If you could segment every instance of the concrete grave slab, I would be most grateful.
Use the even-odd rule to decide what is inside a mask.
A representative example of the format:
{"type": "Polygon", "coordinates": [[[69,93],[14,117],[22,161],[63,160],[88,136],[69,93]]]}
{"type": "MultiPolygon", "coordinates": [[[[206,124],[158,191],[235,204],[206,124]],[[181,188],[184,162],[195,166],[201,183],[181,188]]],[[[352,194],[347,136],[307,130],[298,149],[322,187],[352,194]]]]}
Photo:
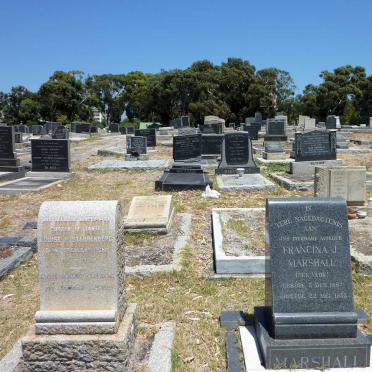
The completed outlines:
{"type": "Polygon", "coordinates": [[[212,227],[215,268],[216,274],[266,274],[267,260],[264,253],[265,249],[264,242],[261,242],[262,246],[260,246],[259,235],[249,242],[248,237],[251,227],[256,231],[261,231],[264,233],[265,226],[264,222],[265,212],[265,208],[216,208],[212,210],[212,227]],[[239,229],[243,230],[242,220],[247,221],[246,225],[247,229],[247,233],[234,231],[233,225],[229,230],[229,221],[240,223],[239,229]],[[249,246],[240,247],[242,241],[248,241],[249,246]]]}
{"type": "Polygon", "coordinates": [[[25,177],[16,180],[4,183],[0,185],[0,194],[13,195],[28,192],[37,192],[62,182],[64,180],[56,179],[50,179],[31,177],[25,177]]]}
{"type": "Polygon", "coordinates": [[[277,186],[272,182],[260,174],[243,174],[242,176],[234,175],[220,175],[216,177],[218,186],[220,190],[225,191],[245,191],[249,192],[262,191],[271,191],[275,190],[277,186]]]}
{"type": "Polygon", "coordinates": [[[167,233],[171,224],[174,211],[172,199],[172,195],[162,195],[160,196],[137,196],[132,199],[127,216],[124,221],[124,229],[132,231],[149,231],[167,233]]]}
{"type": "Polygon", "coordinates": [[[0,172],[0,183],[3,182],[17,179],[21,178],[25,176],[25,171],[23,170],[24,171],[14,172],[0,172]]]}
{"type": "Polygon", "coordinates": [[[169,164],[169,160],[165,160],[159,159],[161,160],[145,160],[141,161],[141,160],[136,161],[114,160],[104,160],[96,164],[89,167],[88,168],[89,171],[102,170],[112,170],[135,169],[163,169],[167,168],[169,164]]]}
{"type": "Polygon", "coordinates": [[[281,186],[289,190],[291,190],[310,191],[314,189],[314,180],[313,178],[303,177],[297,177],[293,175],[286,173],[270,173],[270,177],[275,181],[281,186]]]}
{"type": "Polygon", "coordinates": [[[11,271],[18,267],[21,264],[27,261],[31,258],[33,254],[33,250],[32,247],[19,247],[13,249],[13,254],[0,260],[0,279],[4,278],[11,271]]]}

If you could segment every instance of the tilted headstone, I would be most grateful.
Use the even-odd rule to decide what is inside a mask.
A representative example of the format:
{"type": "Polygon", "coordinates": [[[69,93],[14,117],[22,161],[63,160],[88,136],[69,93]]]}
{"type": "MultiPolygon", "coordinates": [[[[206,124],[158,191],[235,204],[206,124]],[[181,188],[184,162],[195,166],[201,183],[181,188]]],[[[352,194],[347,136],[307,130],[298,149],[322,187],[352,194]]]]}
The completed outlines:
{"type": "Polygon", "coordinates": [[[220,156],[222,152],[223,134],[204,134],[201,136],[202,146],[202,155],[220,156]]]}
{"type": "Polygon", "coordinates": [[[315,167],[314,190],[314,195],[318,197],[341,197],[346,200],[348,205],[364,205],[366,197],[366,166],[339,166],[337,167],[315,167]]]}
{"type": "Polygon", "coordinates": [[[202,145],[201,136],[200,134],[181,136],[173,136],[173,161],[184,161],[190,159],[196,159],[201,157],[202,145]]]}
{"type": "Polygon", "coordinates": [[[234,174],[237,172],[237,168],[244,168],[245,173],[260,173],[259,169],[256,165],[253,158],[252,144],[247,132],[232,132],[230,133],[225,133],[222,146],[222,152],[221,161],[218,166],[216,170],[216,174],[234,174]]]}
{"type": "Polygon", "coordinates": [[[267,279],[266,294],[267,307],[255,307],[256,330],[258,342],[266,369],[291,368],[345,368],[370,366],[370,347],[368,339],[357,328],[358,315],[354,308],[346,202],[340,198],[278,198],[266,200],[266,230],[271,277],[267,279]]]}
{"type": "Polygon", "coordinates": [[[61,140],[47,139],[31,139],[31,152],[32,172],[70,172],[70,141],[62,139],[61,140]]]}
{"type": "Polygon", "coordinates": [[[156,145],[156,129],[154,128],[148,128],[146,129],[135,129],[135,136],[143,136],[147,138],[147,146],[150,147],[155,147],[156,145]]]}
{"type": "Polygon", "coordinates": [[[293,144],[293,151],[290,155],[297,161],[330,160],[334,160],[337,158],[336,149],[336,131],[313,130],[315,131],[303,132],[295,132],[295,140],[293,144]]]}
{"type": "Polygon", "coordinates": [[[127,153],[132,155],[135,156],[142,155],[147,153],[147,141],[146,137],[138,136],[128,136],[127,139],[127,153]]]}

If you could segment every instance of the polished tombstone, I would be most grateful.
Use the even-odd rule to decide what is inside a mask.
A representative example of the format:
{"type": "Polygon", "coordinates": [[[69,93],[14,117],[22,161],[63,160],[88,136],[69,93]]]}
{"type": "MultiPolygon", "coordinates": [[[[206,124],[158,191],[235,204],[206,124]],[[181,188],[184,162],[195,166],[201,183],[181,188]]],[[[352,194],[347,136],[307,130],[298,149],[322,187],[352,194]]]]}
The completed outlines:
{"type": "Polygon", "coordinates": [[[200,134],[193,135],[177,136],[173,137],[173,159],[175,162],[180,161],[186,161],[191,159],[200,160],[202,152],[202,143],[200,134]]]}
{"type": "Polygon", "coordinates": [[[32,139],[31,142],[31,152],[32,172],[70,172],[70,141],[66,140],[32,139]]]}
{"type": "Polygon", "coordinates": [[[314,190],[314,195],[318,197],[341,197],[346,201],[348,205],[364,205],[366,197],[366,166],[339,166],[337,167],[315,167],[314,190]]]}
{"type": "Polygon", "coordinates": [[[147,141],[146,137],[136,136],[131,136],[127,138],[127,153],[131,155],[136,156],[142,155],[147,153],[147,141]]]}
{"type": "Polygon", "coordinates": [[[296,132],[295,135],[295,140],[293,143],[293,150],[291,153],[291,157],[294,158],[296,162],[303,161],[331,160],[335,160],[337,158],[336,153],[336,131],[312,130],[314,131],[296,132]]]}
{"type": "Polygon", "coordinates": [[[119,233],[121,224],[120,205],[118,201],[51,201],[42,203],[38,219],[38,243],[40,298],[40,310],[35,313],[35,325],[22,340],[22,347],[24,366],[26,371],[107,370],[127,370],[131,349],[135,335],[135,305],[126,303],[125,283],[124,247],[119,233]]]}
{"type": "Polygon", "coordinates": [[[209,177],[207,173],[203,171],[200,165],[194,164],[179,164],[175,163],[171,168],[165,171],[159,180],[155,181],[155,191],[183,191],[200,189],[204,190],[208,184],[211,188],[213,184],[209,177]]]}
{"type": "Polygon", "coordinates": [[[156,145],[156,129],[154,128],[149,128],[145,129],[135,129],[135,136],[139,136],[146,137],[147,139],[147,146],[150,147],[155,147],[156,145]]]}
{"type": "Polygon", "coordinates": [[[201,148],[202,157],[206,158],[211,157],[220,157],[222,152],[223,134],[203,134],[201,137],[201,144],[202,150],[201,148]]]}
{"type": "Polygon", "coordinates": [[[20,162],[16,155],[15,150],[15,138],[14,127],[8,126],[0,126],[0,173],[7,172],[16,172],[20,176],[24,176],[24,167],[20,166],[20,162]]]}
{"type": "Polygon", "coordinates": [[[223,141],[221,162],[219,164],[215,174],[233,174],[237,173],[237,168],[244,168],[244,173],[248,174],[261,172],[254,162],[251,141],[247,132],[232,132],[230,133],[225,133],[223,141]]]}
{"type": "Polygon", "coordinates": [[[285,122],[284,120],[274,119],[270,119],[266,121],[266,132],[264,136],[264,138],[265,142],[272,141],[278,142],[281,141],[287,141],[286,128],[285,122]]]}
{"type": "Polygon", "coordinates": [[[255,324],[260,351],[266,368],[270,369],[289,368],[345,368],[370,366],[370,345],[368,339],[357,328],[358,315],[354,308],[351,269],[347,211],[345,202],[340,198],[278,198],[267,200],[266,208],[267,244],[271,274],[266,283],[267,307],[255,307],[255,324]]]}
{"type": "Polygon", "coordinates": [[[167,232],[171,224],[174,210],[173,203],[171,195],[165,195],[157,196],[151,195],[153,196],[137,196],[132,199],[127,216],[124,222],[124,229],[132,231],[144,231],[163,232],[167,232]]]}
{"type": "Polygon", "coordinates": [[[241,128],[243,128],[240,130],[247,132],[251,140],[258,140],[258,133],[260,129],[260,125],[256,125],[256,123],[252,123],[250,124],[243,124],[241,128]]]}

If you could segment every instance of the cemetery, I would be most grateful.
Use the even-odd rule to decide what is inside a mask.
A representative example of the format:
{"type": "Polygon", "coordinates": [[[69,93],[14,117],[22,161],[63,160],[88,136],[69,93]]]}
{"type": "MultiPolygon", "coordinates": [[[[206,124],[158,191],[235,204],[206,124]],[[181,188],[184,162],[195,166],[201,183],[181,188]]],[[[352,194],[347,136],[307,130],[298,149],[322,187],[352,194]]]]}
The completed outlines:
{"type": "MultiPolygon", "coordinates": [[[[322,366],[367,371],[370,366],[371,300],[372,248],[370,241],[372,226],[372,194],[369,153],[338,153],[336,134],[339,130],[313,128],[313,122],[304,117],[302,127],[292,130],[285,127],[286,119],[279,115],[251,133],[257,119],[248,118],[248,124],[228,129],[219,118],[208,117],[203,125],[215,126],[213,132],[191,131],[189,119],[176,119],[171,127],[137,129],[132,134],[96,133],[87,141],[71,141],[71,137],[60,139],[31,134],[22,147],[16,147],[13,127],[0,126],[3,172],[18,175],[0,180],[0,202],[4,212],[0,221],[0,289],[7,321],[0,324],[2,339],[0,367],[15,371],[75,370],[83,366],[88,370],[145,370],[155,364],[164,371],[189,369],[197,370],[203,363],[218,371],[217,363],[232,371],[275,370],[289,368],[316,369],[322,366]],[[201,345],[220,348],[217,356],[203,355],[201,345]],[[279,162],[263,163],[254,146],[268,158],[279,162]],[[301,184],[289,188],[280,178],[301,184]],[[190,337],[201,340],[192,351],[190,337]],[[165,135],[172,145],[156,140],[165,135]],[[183,359],[179,362],[172,361],[174,353],[183,359]],[[196,360],[185,361],[193,352],[196,360]],[[278,159],[269,156],[280,152],[278,159]]],[[[70,134],[88,132],[90,127],[76,122],[70,134]]],[[[351,137],[360,142],[363,134],[351,137]]]]}

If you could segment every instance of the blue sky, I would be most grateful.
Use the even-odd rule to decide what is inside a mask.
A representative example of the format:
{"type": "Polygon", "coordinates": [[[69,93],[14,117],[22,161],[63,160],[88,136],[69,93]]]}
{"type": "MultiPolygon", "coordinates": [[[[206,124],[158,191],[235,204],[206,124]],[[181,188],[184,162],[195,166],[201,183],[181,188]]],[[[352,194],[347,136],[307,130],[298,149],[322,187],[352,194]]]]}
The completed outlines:
{"type": "Polygon", "coordinates": [[[319,82],[319,72],[347,64],[366,66],[368,74],[372,74],[372,0],[263,0],[259,1],[241,0],[131,0],[0,0],[0,91],[8,91],[13,85],[23,85],[34,92],[56,70],[80,70],[90,74],[113,73],[126,73],[133,70],[157,72],[162,69],[185,68],[196,60],[208,59],[215,63],[220,63],[230,57],[239,57],[250,61],[258,69],[274,66],[290,72],[300,90],[307,84],[319,82]]]}

